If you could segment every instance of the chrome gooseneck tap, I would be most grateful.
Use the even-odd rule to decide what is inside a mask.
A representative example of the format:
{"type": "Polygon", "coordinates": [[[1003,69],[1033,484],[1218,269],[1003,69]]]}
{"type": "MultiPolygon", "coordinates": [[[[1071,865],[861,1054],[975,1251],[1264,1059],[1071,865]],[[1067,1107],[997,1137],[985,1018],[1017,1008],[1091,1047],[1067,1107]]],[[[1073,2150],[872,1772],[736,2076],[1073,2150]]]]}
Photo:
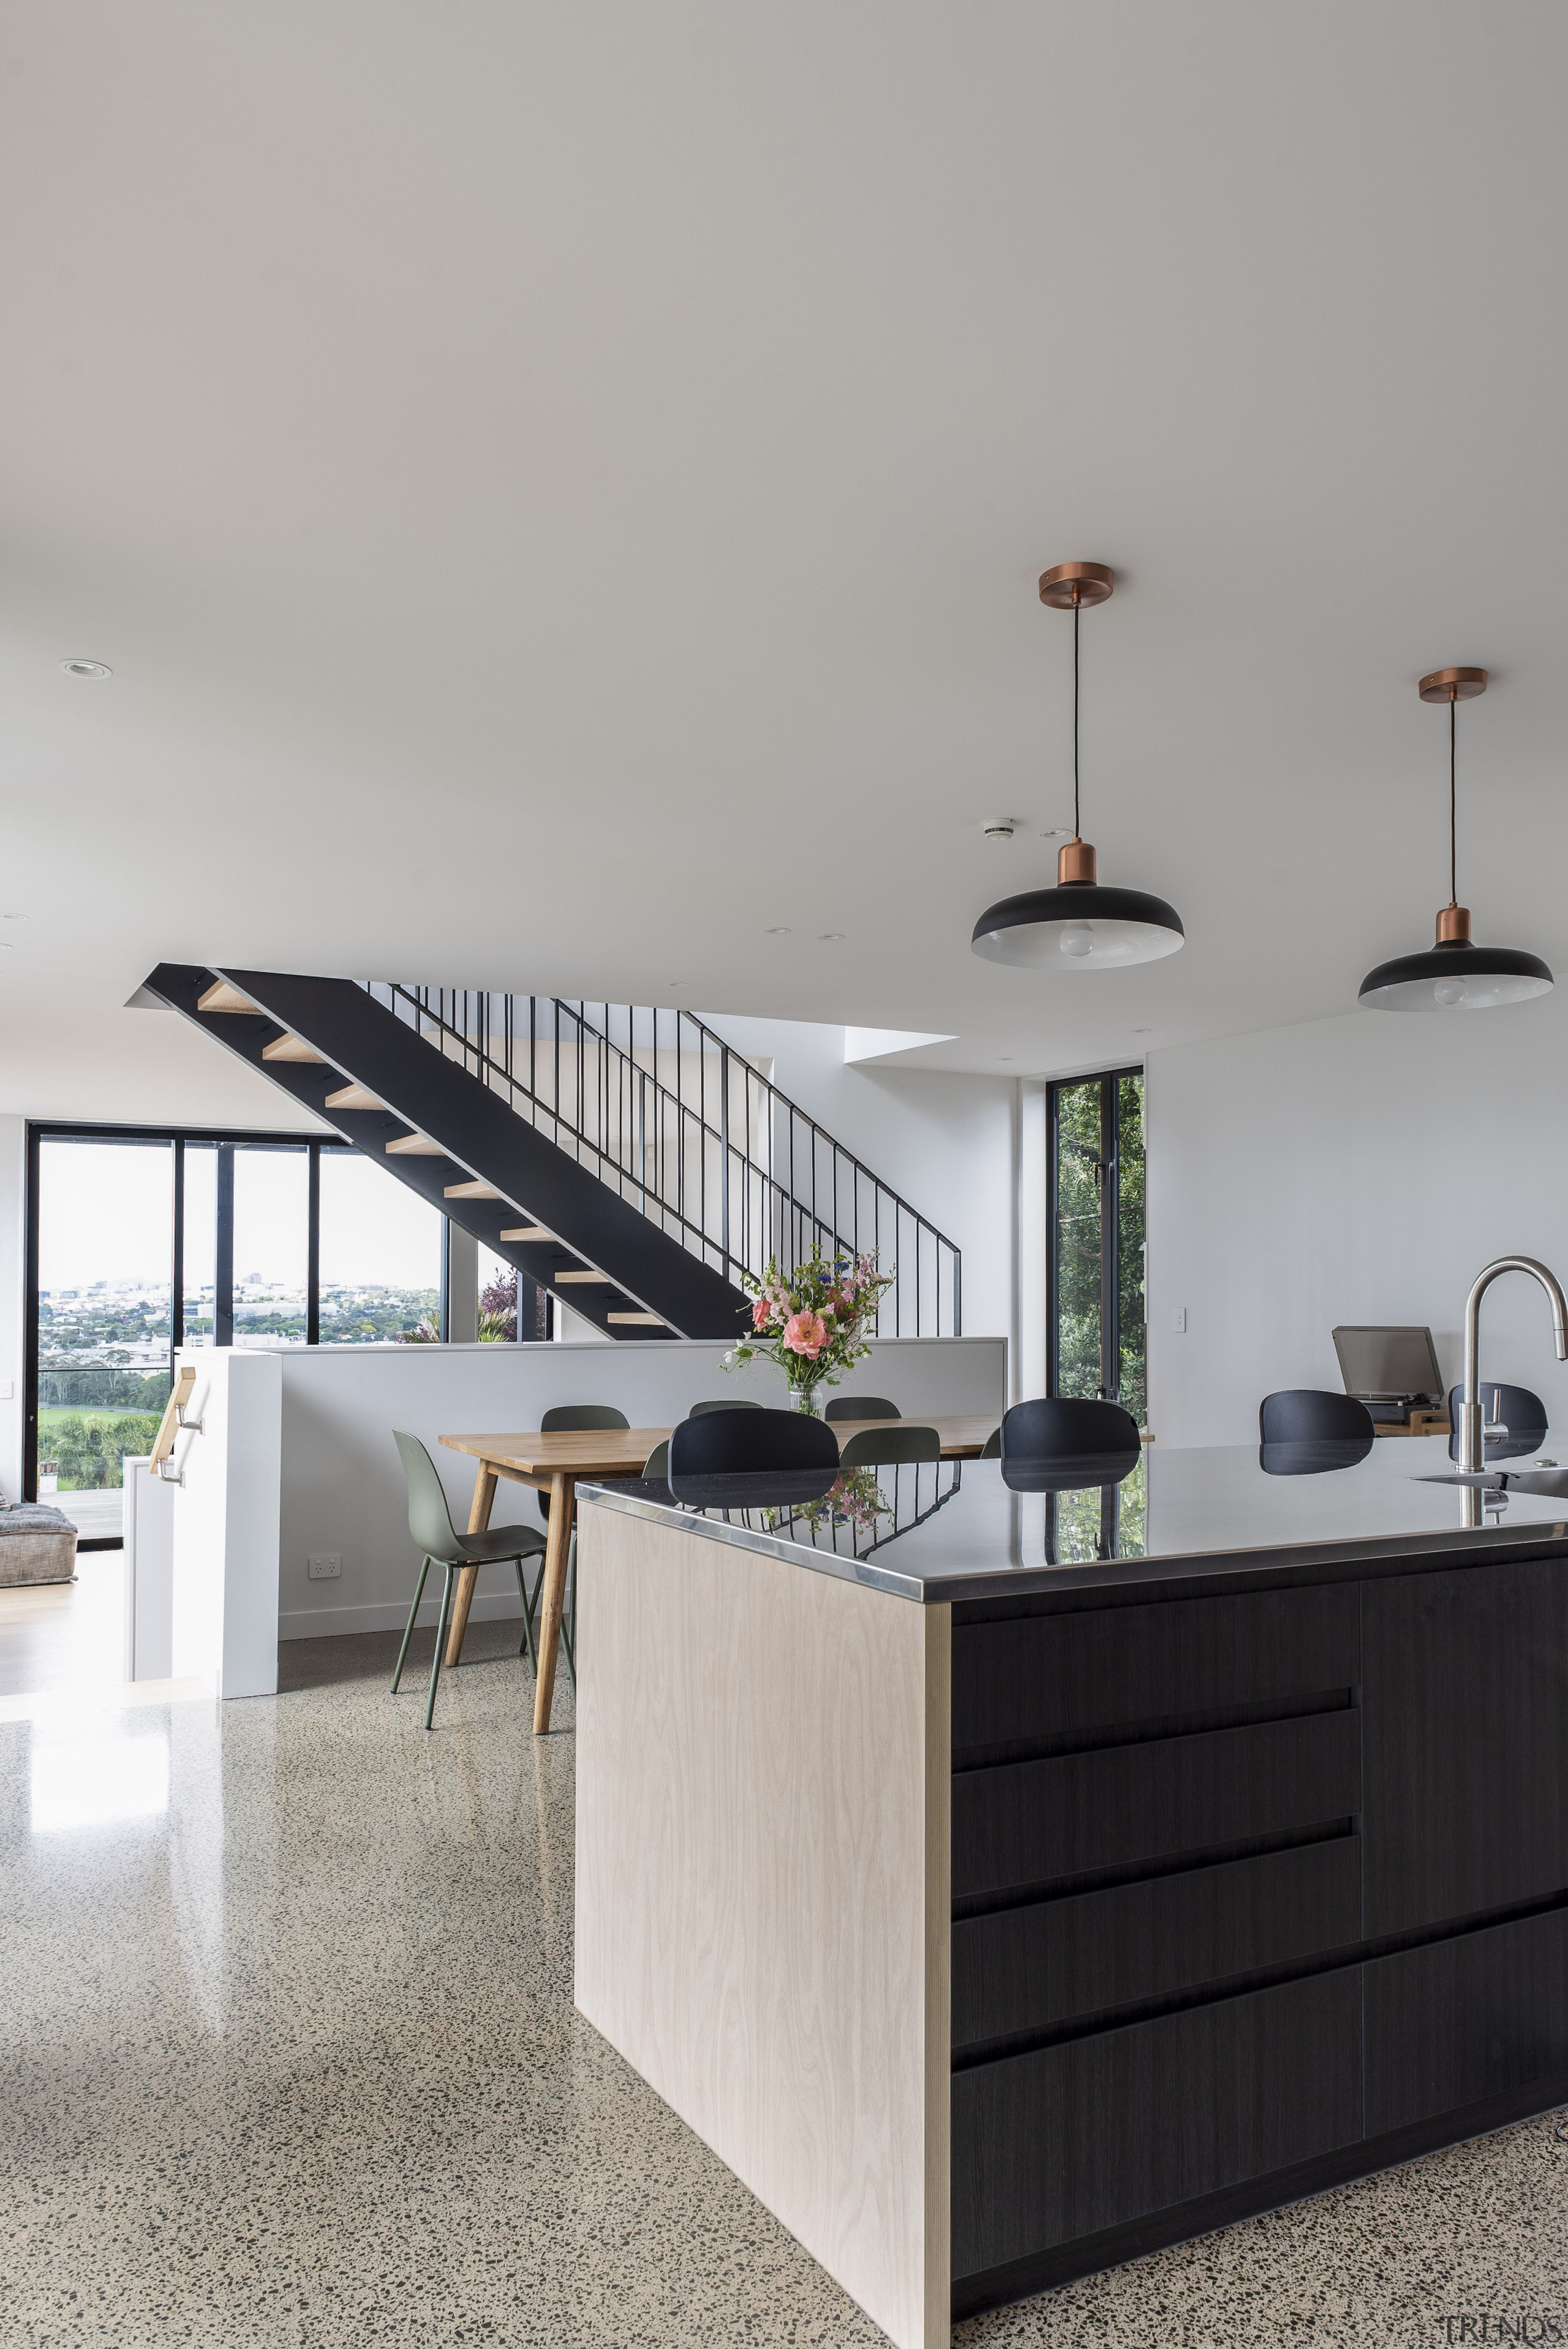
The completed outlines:
{"type": "Polygon", "coordinates": [[[1460,1406],[1460,1472],[1479,1472],[1484,1465],[1483,1407],[1480,1398],[1479,1350],[1480,1310],[1482,1297],[1492,1281],[1504,1272],[1518,1271],[1531,1275],[1543,1289],[1552,1306],[1556,1356],[1560,1361],[1568,1361],[1568,1302],[1554,1275],[1540,1261],[1521,1256],[1508,1256],[1491,1262],[1477,1278],[1466,1305],[1463,1399],[1460,1406]]]}

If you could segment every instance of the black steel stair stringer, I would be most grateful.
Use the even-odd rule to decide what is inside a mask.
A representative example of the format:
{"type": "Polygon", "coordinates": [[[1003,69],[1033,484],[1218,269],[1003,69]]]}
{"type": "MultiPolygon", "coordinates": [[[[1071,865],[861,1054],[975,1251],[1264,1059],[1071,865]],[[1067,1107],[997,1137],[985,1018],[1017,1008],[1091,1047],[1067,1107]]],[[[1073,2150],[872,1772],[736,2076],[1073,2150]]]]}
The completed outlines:
{"type": "MultiPolygon", "coordinates": [[[[748,1308],[741,1292],[516,1113],[482,1081],[451,1061],[352,981],[243,970],[162,965],[146,981],[150,990],[227,1045],[521,1271],[613,1336],[606,1315],[623,1301],[654,1314],[675,1335],[731,1340],[743,1326],[748,1308]],[[326,1066],[261,1059],[263,1024],[250,1014],[199,1011],[198,1000],[214,975],[222,978],[277,1025],[320,1052],[326,1066]],[[566,1258],[603,1274],[614,1294],[596,1301],[556,1287],[566,1258]],[[359,1082],[387,1106],[385,1112],[325,1109],[323,1097],[344,1081],[359,1082]],[[384,1142],[399,1128],[415,1129],[440,1145],[445,1159],[387,1155],[384,1142]],[[456,1174],[483,1181],[503,1195],[497,1202],[446,1200],[442,1193],[456,1174]],[[562,1245],[501,1243],[498,1235],[519,1219],[548,1227],[562,1245]]],[[[632,1325],[625,1335],[659,1333],[632,1325]]]]}

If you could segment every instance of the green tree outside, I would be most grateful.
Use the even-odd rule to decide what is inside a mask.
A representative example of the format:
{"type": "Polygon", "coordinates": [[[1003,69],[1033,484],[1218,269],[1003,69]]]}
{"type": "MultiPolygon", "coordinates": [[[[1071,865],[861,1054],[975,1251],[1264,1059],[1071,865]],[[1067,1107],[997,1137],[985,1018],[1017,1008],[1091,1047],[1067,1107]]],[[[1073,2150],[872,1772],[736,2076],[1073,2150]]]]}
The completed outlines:
{"type": "Polygon", "coordinates": [[[160,1414],[129,1413],[90,1415],[64,1412],[39,1432],[39,1455],[55,1461],[59,1491],[119,1489],[123,1482],[123,1457],[150,1452],[160,1414]]]}

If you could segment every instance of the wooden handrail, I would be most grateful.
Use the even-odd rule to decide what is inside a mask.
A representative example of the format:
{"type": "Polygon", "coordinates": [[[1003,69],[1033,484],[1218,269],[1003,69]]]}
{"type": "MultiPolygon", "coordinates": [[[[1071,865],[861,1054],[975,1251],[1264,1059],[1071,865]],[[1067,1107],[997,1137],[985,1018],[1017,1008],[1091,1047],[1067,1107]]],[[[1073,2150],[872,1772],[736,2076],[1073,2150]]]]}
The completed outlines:
{"type": "Polygon", "coordinates": [[[149,1473],[157,1477],[162,1461],[171,1455],[180,1424],[180,1416],[190,1399],[195,1385],[197,1373],[193,1365],[182,1365],[179,1371],[174,1386],[164,1410],[150,1458],[149,1473]]]}

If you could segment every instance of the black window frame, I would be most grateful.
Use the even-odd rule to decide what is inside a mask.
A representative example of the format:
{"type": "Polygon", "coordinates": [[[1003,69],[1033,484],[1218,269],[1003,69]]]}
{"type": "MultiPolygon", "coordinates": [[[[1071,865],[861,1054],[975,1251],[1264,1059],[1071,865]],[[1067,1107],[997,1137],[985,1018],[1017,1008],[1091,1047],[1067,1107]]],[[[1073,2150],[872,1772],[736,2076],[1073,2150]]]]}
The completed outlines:
{"type": "MultiPolygon", "coordinates": [[[[1120,1261],[1120,1178],[1117,1089],[1122,1081],[1137,1077],[1147,1086],[1146,1065],[1138,1061],[1051,1081],[1047,1087],[1047,1394],[1054,1399],[1059,1392],[1060,1275],[1059,1254],[1059,1124],[1061,1094],[1095,1083],[1100,1087],[1100,1156],[1099,1161],[1100,1201],[1100,1396],[1116,1400],[1119,1396],[1121,1355],[1120,1261]]],[[[1147,1146],[1145,1143],[1145,1180],[1147,1184],[1147,1146]]]]}
{"type": "MultiPolygon", "coordinates": [[[[26,1122],[25,1210],[23,1498],[36,1500],[39,1371],[38,1278],[41,1143],[49,1140],[166,1145],[172,1150],[170,1381],[177,1350],[184,1344],[184,1153],[187,1146],[218,1147],[220,1169],[228,1166],[229,1185],[220,1178],[219,1226],[221,1260],[225,1186],[228,1197],[228,1335],[221,1338],[221,1299],[214,1297],[214,1343],[232,1345],[232,1151],[241,1146],[307,1153],[307,1264],[306,1345],[320,1344],[320,1167],[323,1152],[364,1156],[353,1144],[336,1136],[264,1129],[127,1123],[45,1119],[26,1122]]],[[[445,1282],[449,1218],[443,1218],[440,1255],[442,1268],[442,1337],[447,1333],[445,1282]]],[[[78,1547],[117,1547],[118,1537],[78,1542],[78,1547]]]]}

